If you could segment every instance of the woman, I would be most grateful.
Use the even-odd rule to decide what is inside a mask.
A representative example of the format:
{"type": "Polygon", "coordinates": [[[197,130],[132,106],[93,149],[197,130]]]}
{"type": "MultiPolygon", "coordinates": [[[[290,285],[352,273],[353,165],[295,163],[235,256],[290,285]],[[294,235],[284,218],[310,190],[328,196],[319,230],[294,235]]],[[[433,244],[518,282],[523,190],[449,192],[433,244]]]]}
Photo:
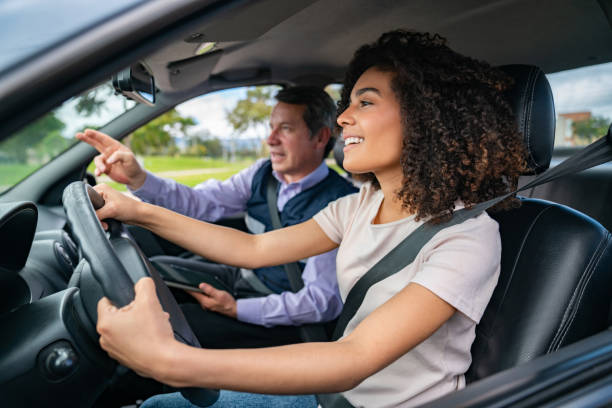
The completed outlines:
{"type": "MultiPolygon", "coordinates": [[[[255,236],[193,220],[163,209],[131,200],[103,185],[96,188],[108,202],[97,215],[140,225],[196,253],[216,261],[250,268],[290,262],[339,247],[337,265],[339,286],[343,300],[358,278],[422,223],[448,219],[453,211],[512,191],[525,165],[523,147],[510,110],[500,93],[511,84],[503,74],[482,63],[450,51],[441,37],[398,30],[384,34],[374,43],[359,48],[348,68],[337,123],[344,130],[344,168],[366,180],[359,193],[337,200],[303,224],[255,236]]],[[[501,246],[497,224],[486,213],[440,231],[421,250],[412,264],[372,287],[338,342],[311,343],[256,350],[198,350],[176,342],[148,278],[137,283],[135,302],[118,310],[106,299],[100,300],[98,329],[102,346],[110,355],[141,374],[178,387],[195,386],[270,394],[303,394],[340,392],[354,406],[413,406],[464,387],[464,374],[471,362],[470,349],[477,325],[498,280],[501,246]]],[[[276,397],[223,391],[217,406],[253,406],[264,405],[316,407],[314,396],[276,397]]],[[[176,396],[154,398],[143,406],[182,406],[187,403],[176,396]]],[[[514,204],[512,199],[500,203],[501,208],[514,204]]]]}

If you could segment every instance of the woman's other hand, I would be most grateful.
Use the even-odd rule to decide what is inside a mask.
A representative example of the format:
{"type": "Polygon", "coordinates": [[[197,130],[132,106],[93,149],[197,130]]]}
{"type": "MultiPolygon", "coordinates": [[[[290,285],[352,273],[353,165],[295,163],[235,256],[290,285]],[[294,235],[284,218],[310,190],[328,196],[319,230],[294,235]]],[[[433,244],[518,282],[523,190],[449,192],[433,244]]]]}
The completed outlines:
{"type": "Polygon", "coordinates": [[[131,368],[141,376],[146,377],[158,378],[157,373],[163,372],[163,367],[166,356],[172,355],[171,350],[179,342],[175,341],[169,319],[169,314],[164,312],[156,294],[155,284],[151,278],[141,278],[135,285],[135,298],[131,303],[122,308],[117,308],[104,296],[98,303],[98,317],[97,330],[100,335],[99,341],[102,348],[114,359],[122,364],[131,368]]]}

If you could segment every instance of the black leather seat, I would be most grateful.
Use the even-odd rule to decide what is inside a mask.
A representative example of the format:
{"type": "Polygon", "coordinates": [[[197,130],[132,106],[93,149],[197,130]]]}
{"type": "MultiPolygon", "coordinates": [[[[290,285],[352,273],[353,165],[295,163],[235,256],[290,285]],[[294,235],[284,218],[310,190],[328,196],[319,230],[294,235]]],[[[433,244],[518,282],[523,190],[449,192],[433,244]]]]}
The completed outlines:
{"type": "MultiPolygon", "coordinates": [[[[595,220],[568,207],[542,200],[523,198],[521,208],[493,214],[499,224],[502,241],[501,275],[491,300],[477,329],[476,339],[472,347],[472,365],[466,376],[468,381],[476,380],[550,352],[601,331],[607,329],[612,293],[612,235],[595,220]]],[[[542,71],[532,66],[515,65],[501,67],[517,81],[509,96],[528,149],[530,164],[538,174],[548,167],[552,155],[555,121],[554,107],[549,84],[542,71]]]]}

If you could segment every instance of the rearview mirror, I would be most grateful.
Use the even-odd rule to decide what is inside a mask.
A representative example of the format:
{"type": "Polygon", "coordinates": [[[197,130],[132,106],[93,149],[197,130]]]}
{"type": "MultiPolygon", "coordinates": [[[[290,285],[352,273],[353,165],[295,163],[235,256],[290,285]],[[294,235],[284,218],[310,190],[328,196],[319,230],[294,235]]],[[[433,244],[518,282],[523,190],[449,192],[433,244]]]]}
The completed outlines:
{"type": "Polygon", "coordinates": [[[112,81],[113,86],[117,92],[122,94],[126,97],[149,106],[154,106],[156,98],[156,90],[153,76],[150,74],[148,69],[141,63],[137,63],[121,71],[113,76],[112,81]]]}

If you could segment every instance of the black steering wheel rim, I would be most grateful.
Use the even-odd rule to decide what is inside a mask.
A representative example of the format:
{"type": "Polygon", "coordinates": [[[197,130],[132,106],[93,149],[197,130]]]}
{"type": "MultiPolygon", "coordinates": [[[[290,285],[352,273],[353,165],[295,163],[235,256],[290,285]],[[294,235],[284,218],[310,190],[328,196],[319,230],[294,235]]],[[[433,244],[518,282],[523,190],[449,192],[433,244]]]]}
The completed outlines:
{"type": "MultiPolygon", "coordinates": [[[[108,239],[96,215],[92,202],[102,200],[98,206],[103,205],[104,201],[100,195],[88,185],[79,180],[68,185],[64,190],[62,199],[65,212],[74,238],[81,252],[82,256],[87,262],[95,279],[100,285],[105,296],[109,298],[116,306],[121,307],[130,303],[135,298],[134,285],[141,277],[150,277],[154,280],[157,294],[163,309],[170,314],[170,322],[177,340],[189,345],[200,348],[200,344],[172,294],[153,266],[134,242],[130,240],[131,245],[124,243],[131,251],[136,251],[140,262],[132,262],[131,265],[139,265],[128,273],[108,239]]],[[[218,391],[201,388],[185,388],[180,390],[183,395],[193,403],[200,406],[207,406],[215,402],[218,397],[218,391]]]]}
{"type": "MultiPolygon", "coordinates": [[[[96,216],[88,194],[86,185],[80,181],[72,183],[65,188],[62,199],[64,208],[73,237],[79,247],[82,256],[88,263],[96,280],[102,288],[104,295],[110,299],[117,307],[124,307],[134,299],[134,283],[109,242],[96,216]]],[[[143,276],[147,276],[146,271],[141,271],[143,276]]]]}
{"type": "Polygon", "coordinates": [[[128,273],[102,228],[90,199],[89,193],[101,199],[97,192],[81,181],[71,183],[65,189],[63,195],[63,203],[69,225],[82,256],[87,262],[95,279],[101,287],[104,294],[118,307],[122,307],[130,303],[134,298],[134,285],[141,277],[150,277],[154,280],[158,296],[164,310],[170,314],[170,320],[177,339],[195,347],[200,347],[198,340],[191,330],[178,304],[157,272],[135,243],[132,250],[137,251],[140,262],[132,262],[128,273]]]}

